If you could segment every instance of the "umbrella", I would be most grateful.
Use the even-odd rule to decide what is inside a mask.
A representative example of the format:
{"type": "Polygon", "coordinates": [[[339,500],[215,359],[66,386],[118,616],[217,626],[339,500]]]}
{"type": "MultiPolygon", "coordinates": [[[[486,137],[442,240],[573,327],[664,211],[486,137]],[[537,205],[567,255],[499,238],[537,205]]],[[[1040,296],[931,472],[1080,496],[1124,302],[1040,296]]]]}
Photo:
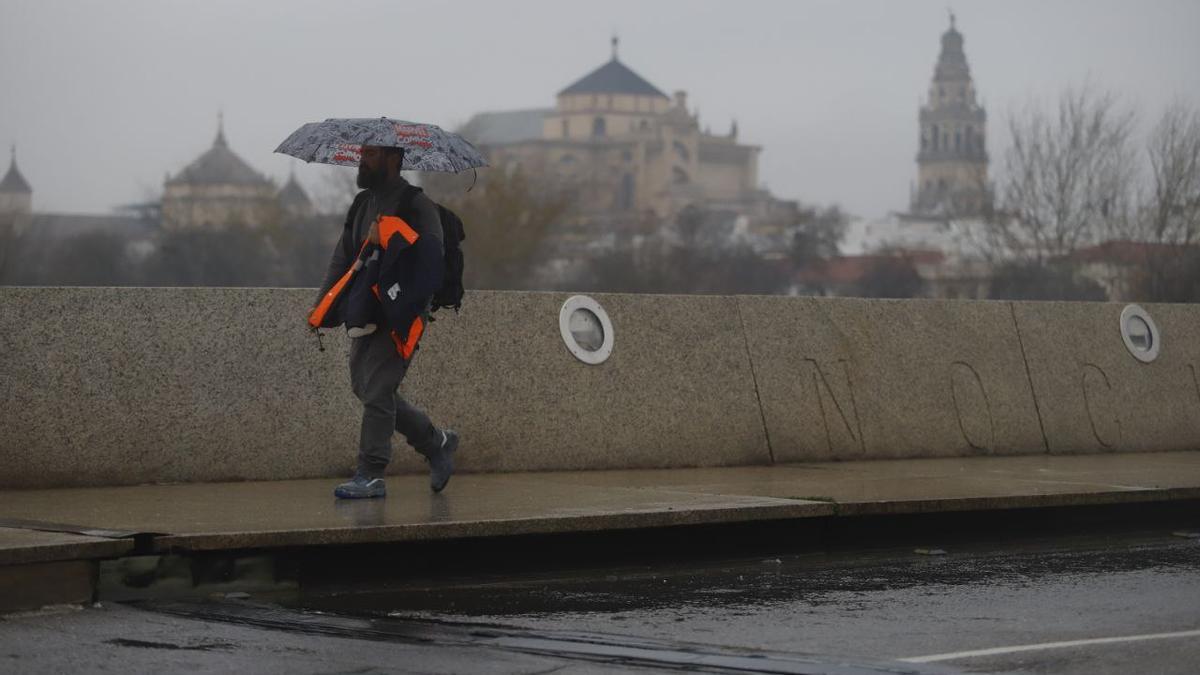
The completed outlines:
{"type": "Polygon", "coordinates": [[[276,148],[276,152],[296,157],[305,161],[346,166],[358,166],[363,145],[404,148],[403,170],[457,173],[469,169],[488,166],[486,161],[478,150],[459,135],[446,131],[435,125],[382,118],[333,118],[320,122],[306,123],[294,132],[276,148]]]}

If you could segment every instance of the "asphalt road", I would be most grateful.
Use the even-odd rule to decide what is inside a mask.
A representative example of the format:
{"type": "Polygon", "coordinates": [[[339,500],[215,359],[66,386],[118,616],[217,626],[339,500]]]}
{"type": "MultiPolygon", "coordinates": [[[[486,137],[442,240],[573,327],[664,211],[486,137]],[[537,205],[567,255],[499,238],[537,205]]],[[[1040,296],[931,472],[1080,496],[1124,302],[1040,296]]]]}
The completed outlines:
{"type": "MultiPolygon", "coordinates": [[[[1200,539],[1172,536],[1169,529],[998,542],[930,544],[874,550],[740,555],[732,549],[699,560],[657,559],[652,563],[560,568],[545,564],[540,571],[480,573],[490,566],[485,558],[459,567],[453,574],[406,575],[404,582],[329,585],[292,596],[264,595],[242,599],[164,601],[11,617],[0,620],[0,672],[150,672],[429,673],[751,672],[857,674],[976,672],[1003,673],[1200,673],[1200,539]]],[[[731,544],[714,539],[713,550],[731,544]]]]}
{"type": "Polygon", "coordinates": [[[363,592],[311,595],[298,602],[306,607],[358,615],[506,626],[546,634],[567,631],[766,651],[819,658],[829,662],[934,664],[963,671],[1010,673],[1200,673],[1200,539],[1173,536],[1169,531],[1146,532],[1015,542],[910,549],[718,559],[692,564],[638,566],[513,577],[443,579],[363,592]]]}

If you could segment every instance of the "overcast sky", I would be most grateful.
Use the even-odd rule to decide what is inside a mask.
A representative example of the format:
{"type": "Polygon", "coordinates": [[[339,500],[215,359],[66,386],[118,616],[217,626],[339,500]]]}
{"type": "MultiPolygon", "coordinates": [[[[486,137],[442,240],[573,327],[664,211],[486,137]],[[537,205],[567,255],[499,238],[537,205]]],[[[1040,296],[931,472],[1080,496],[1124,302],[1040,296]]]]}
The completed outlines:
{"type": "Polygon", "coordinates": [[[1200,106],[1200,0],[919,1],[875,0],[537,0],[428,2],[337,0],[104,0],[0,0],[0,143],[17,143],[19,167],[33,186],[35,211],[95,212],[148,197],[160,190],[164,173],[177,171],[212,144],[218,109],[224,109],[229,144],[254,167],[281,181],[295,162],[300,180],[312,188],[330,168],[306,166],[270,151],[299,124],[328,117],[387,115],[454,127],[480,111],[553,106],[555,93],[608,60],[612,33],[620,34],[620,59],[667,94],[682,88],[713,132],[725,132],[736,117],[743,141],[763,146],[759,178],[776,195],[818,204],[839,203],[868,218],[906,207],[915,169],[917,107],[930,81],[949,7],[954,8],[977,89],[987,106],[994,168],[1007,143],[1004,120],[1029,100],[1049,100],[1064,87],[1088,81],[1122,95],[1149,120],[1175,97],[1200,106]]]}

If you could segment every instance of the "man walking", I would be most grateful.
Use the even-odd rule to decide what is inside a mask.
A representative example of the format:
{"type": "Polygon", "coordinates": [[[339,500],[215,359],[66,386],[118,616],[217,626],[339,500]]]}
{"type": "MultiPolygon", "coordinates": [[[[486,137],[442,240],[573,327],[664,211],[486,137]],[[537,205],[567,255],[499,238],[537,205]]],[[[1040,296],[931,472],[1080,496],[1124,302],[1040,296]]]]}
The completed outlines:
{"type": "Polygon", "coordinates": [[[427,459],[430,466],[430,484],[433,492],[441,492],[453,474],[453,456],[459,441],[454,431],[437,429],[425,413],[406,402],[398,392],[425,327],[431,298],[441,283],[443,272],[442,230],[436,205],[400,175],[405,151],[396,147],[363,146],[356,185],[363,190],[351,206],[340,240],[336,246],[318,299],[324,297],[354,262],[367,241],[384,248],[376,291],[379,301],[374,322],[380,329],[351,339],[349,367],[352,391],[364,406],[357,462],[354,478],[335,487],[337,498],[373,498],[387,495],[383,475],[392,455],[391,436],[398,431],[416,451],[427,459]]]}

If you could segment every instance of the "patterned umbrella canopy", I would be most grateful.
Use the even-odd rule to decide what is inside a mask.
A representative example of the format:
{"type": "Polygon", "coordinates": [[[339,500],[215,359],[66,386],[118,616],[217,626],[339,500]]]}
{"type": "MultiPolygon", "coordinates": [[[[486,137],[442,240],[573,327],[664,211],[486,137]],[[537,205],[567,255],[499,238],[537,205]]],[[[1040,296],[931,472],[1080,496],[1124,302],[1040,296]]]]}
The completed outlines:
{"type": "Polygon", "coordinates": [[[280,144],[274,151],[301,159],[305,161],[346,166],[358,166],[363,145],[404,148],[405,152],[402,170],[457,173],[469,169],[488,165],[479,151],[459,135],[446,131],[435,125],[383,118],[334,119],[304,124],[280,144]]]}

